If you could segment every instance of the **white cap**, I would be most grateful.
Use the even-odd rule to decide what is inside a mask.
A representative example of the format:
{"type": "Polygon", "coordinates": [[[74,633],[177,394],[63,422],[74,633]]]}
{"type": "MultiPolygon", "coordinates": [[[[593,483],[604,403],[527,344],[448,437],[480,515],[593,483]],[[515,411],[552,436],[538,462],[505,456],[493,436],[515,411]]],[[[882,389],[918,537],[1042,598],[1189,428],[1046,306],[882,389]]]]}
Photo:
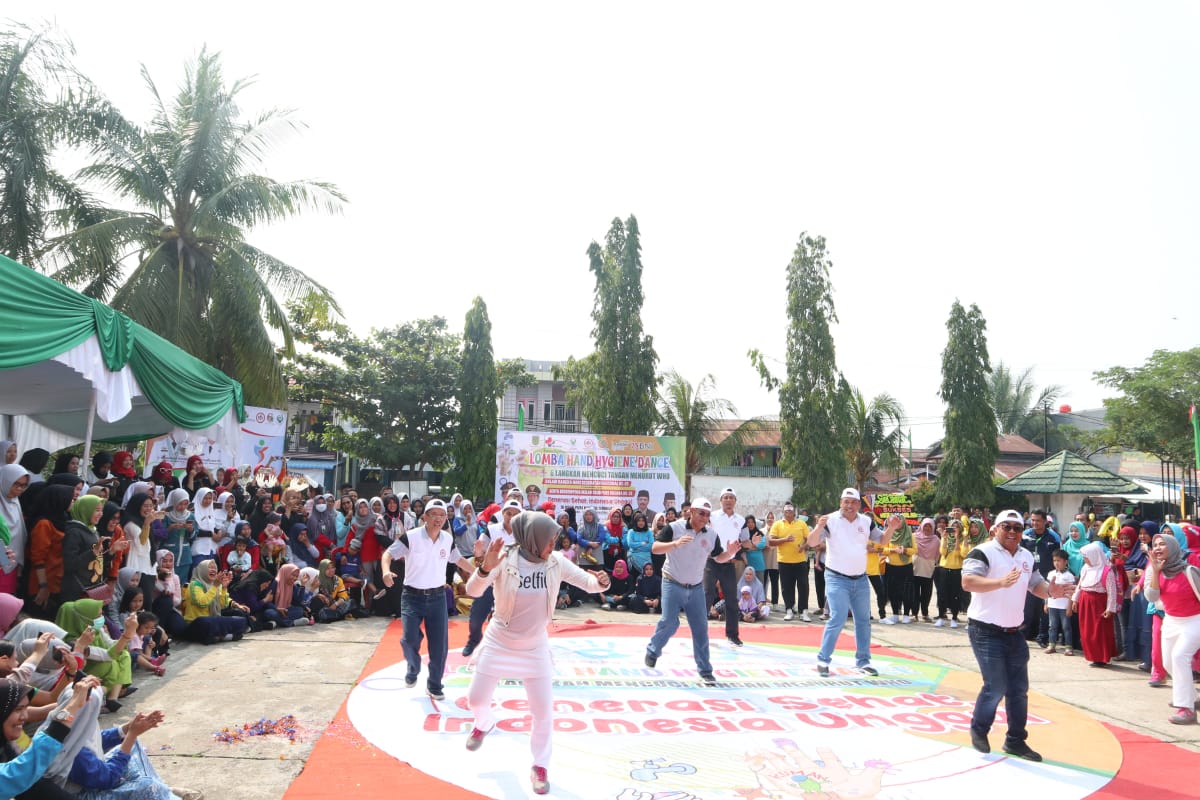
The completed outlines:
{"type": "Polygon", "coordinates": [[[699,508],[711,512],[712,510],[712,505],[710,501],[703,497],[699,497],[692,501],[691,506],[694,509],[699,508]]]}
{"type": "Polygon", "coordinates": [[[841,499],[846,499],[848,498],[856,500],[861,500],[858,490],[852,487],[850,487],[843,490],[841,494],[841,499]]]}
{"type": "Polygon", "coordinates": [[[427,512],[431,510],[440,510],[444,512],[446,511],[446,505],[441,499],[433,498],[428,501],[424,509],[427,512]]]}
{"type": "Polygon", "coordinates": [[[724,488],[721,493],[721,497],[724,497],[726,495],[730,495],[737,499],[737,494],[733,488],[724,488]]]}
{"type": "Polygon", "coordinates": [[[1005,510],[1000,513],[995,520],[995,524],[999,524],[1009,522],[1014,522],[1024,526],[1024,520],[1021,514],[1014,510],[1005,510]]]}
{"type": "Polygon", "coordinates": [[[519,501],[515,500],[510,500],[505,502],[501,509],[501,513],[509,509],[515,509],[518,511],[523,511],[524,509],[522,505],[519,501]]]}

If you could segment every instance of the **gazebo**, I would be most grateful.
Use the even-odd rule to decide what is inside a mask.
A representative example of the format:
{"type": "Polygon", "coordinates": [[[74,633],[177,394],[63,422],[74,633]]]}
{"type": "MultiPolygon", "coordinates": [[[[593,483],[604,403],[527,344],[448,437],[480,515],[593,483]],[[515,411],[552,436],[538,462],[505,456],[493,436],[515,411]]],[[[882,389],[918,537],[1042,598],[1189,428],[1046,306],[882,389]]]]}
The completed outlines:
{"type": "Polygon", "coordinates": [[[1044,508],[1053,515],[1059,532],[1064,532],[1067,526],[1081,510],[1086,499],[1094,496],[1136,495],[1147,494],[1146,489],[1134,482],[1106,470],[1070,451],[1063,450],[1017,475],[997,488],[1008,492],[1028,495],[1031,507],[1044,508]]]}

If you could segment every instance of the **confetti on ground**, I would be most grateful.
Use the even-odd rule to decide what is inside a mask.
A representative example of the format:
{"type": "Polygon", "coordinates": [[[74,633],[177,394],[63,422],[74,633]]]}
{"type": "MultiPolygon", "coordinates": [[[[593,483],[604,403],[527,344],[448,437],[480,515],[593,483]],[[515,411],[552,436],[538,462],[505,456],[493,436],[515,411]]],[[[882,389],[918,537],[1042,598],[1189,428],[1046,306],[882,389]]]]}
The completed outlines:
{"type": "Polygon", "coordinates": [[[249,737],[268,736],[282,736],[288,739],[289,743],[294,744],[304,730],[293,715],[286,715],[276,720],[263,718],[253,723],[246,723],[239,727],[227,727],[213,733],[213,738],[218,741],[231,744],[245,742],[249,737]]]}

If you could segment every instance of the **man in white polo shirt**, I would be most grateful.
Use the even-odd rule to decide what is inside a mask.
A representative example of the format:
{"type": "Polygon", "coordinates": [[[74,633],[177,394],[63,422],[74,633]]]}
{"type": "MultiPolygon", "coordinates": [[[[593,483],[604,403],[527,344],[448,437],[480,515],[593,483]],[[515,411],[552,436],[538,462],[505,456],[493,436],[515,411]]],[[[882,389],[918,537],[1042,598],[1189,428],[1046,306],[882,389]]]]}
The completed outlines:
{"type": "Polygon", "coordinates": [[[860,514],[860,494],[855,488],[846,488],[842,493],[838,515],[820,515],[807,543],[812,549],[826,542],[826,595],[830,616],[824,627],[821,646],[817,657],[819,675],[829,677],[829,667],[835,646],[849,612],[853,614],[856,646],[856,667],[865,674],[875,676],[878,672],[870,663],[870,584],[866,575],[867,541],[888,544],[900,523],[897,518],[890,519],[886,530],[878,529],[868,515],[860,514]]]}
{"type": "MultiPolygon", "coordinates": [[[[703,583],[706,563],[710,557],[721,563],[728,562],[739,549],[738,539],[734,539],[727,548],[722,548],[715,531],[708,523],[712,508],[708,499],[698,498],[692,503],[690,516],[665,526],[655,535],[651,553],[666,554],[662,578],[661,617],[646,651],[645,664],[653,669],[667,642],[678,629],[680,609],[685,612],[693,641],[693,654],[699,675],[705,684],[711,686],[716,683],[709,657],[709,646],[705,595],[703,583]]],[[[736,597],[730,600],[736,605],[736,597]]]]}
{"type": "Polygon", "coordinates": [[[407,664],[406,687],[415,687],[421,664],[420,651],[423,624],[428,643],[429,673],[426,693],[435,700],[444,700],[442,680],[448,651],[448,615],[445,591],[446,581],[446,565],[451,562],[468,573],[474,568],[471,562],[461,556],[454,544],[452,534],[442,528],[448,516],[443,500],[433,498],[424,509],[424,525],[402,534],[382,555],[381,563],[384,583],[390,588],[396,579],[390,568],[393,559],[405,559],[406,566],[401,604],[403,635],[402,644],[407,664]]]}
{"type": "MultiPolygon", "coordinates": [[[[736,589],[738,581],[735,564],[732,560],[721,562],[711,557],[707,563],[704,577],[706,601],[711,610],[716,602],[718,584],[725,602],[725,628],[728,641],[735,646],[743,646],[739,634],[739,614],[736,607],[738,600],[736,589]]],[[[735,512],[737,497],[733,488],[725,488],[720,497],[721,510],[712,514],[709,525],[717,534],[722,550],[737,542],[739,550],[749,548],[749,532],[744,529],[744,518],[735,512]]]]}
{"type": "Polygon", "coordinates": [[[968,635],[983,681],[972,715],[971,739],[976,751],[990,753],[988,737],[1001,698],[1006,703],[1007,733],[1003,748],[1005,753],[1032,761],[1042,761],[1041,756],[1027,745],[1028,677],[1029,648],[1023,634],[1025,599],[1028,592],[1044,600],[1052,596],[1064,596],[1072,587],[1050,584],[1036,568],[1035,555],[1020,546],[1025,527],[1021,513],[1008,509],[999,514],[992,529],[993,537],[974,548],[965,558],[962,570],[962,589],[971,592],[968,635]]]}
{"type": "MultiPolygon", "coordinates": [[[[500,510],[500,521],[489,524],[486,532],[478,537],[474,546],[475,558],[481,558],[494,540],[499,539],[504,541],[506,547],[515,544],[511,526],[512,519],[519,515],[523,509],[518,491],[517,497],[507,500],[500,510]]],[[[494,596],[490,585],[480,597],[475,599],[472,604],[469,619],[468,640],[462,651],[464,657],[471,656],[482,640],[484,624],[494,608],[494,596]]]]}

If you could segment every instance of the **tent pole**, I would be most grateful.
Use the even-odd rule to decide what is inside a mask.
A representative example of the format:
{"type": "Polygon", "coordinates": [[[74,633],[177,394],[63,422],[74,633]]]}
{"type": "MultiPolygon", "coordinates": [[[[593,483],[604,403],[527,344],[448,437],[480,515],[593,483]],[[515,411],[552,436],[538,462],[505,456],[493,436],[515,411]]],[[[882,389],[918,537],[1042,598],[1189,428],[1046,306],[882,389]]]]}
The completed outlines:
{"type": "Polygon", "coordinates": [[[91,395],[85,437],[85,445],[82,457],[80,461],[80,469],[86,469],[85,465],[91,462],[91,449],[94,430],[94,422],[97,404],[97,391],[93,388],[91,395]]]}

